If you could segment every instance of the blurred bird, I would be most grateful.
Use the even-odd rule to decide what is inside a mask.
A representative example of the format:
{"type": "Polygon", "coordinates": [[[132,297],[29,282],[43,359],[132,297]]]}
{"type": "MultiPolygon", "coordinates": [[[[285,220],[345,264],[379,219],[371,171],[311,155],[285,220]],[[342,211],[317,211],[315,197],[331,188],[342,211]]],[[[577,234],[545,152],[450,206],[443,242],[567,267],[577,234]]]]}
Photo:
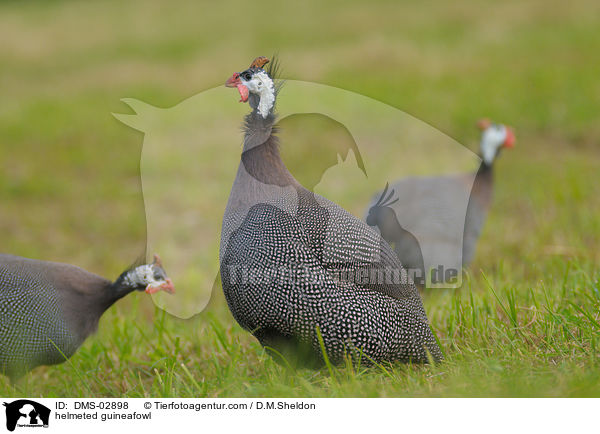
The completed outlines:
{"type": "MultiPolygon", "coordinates": [[[[381,212],[381,198],[387,189],[374,195],[372,201],[365,214],[367,223],[380,228],[381,236],[393,245],[403,247],[394,249],[403,264],[409,264],[419,268],[417,258],[422,257],[422,252],[443,252],[446,258],[444,262],[467,266],[473,258],[477,241],[491,203],[493,194],[493,168],[495,160],[503,148],[512,148],[516,142],[513,130],[505,125],[493,123],[488,119],[481,119],[477,125],[482,131],[480,146],[480,154],[482,161],[476,174],[433,177],[409,177],[398,181],[391,186],[397,199],[386,205],[386,212],[381,212]],[[423,234],[417,240],[413,234],[404,228],[420,228],[423,234]],[[466,214],[463,207],[465,197],[469,197],[466,214]],[[464,228],[461,234],[454,233],[455,226],[464,228]],[[464,225],[455,220],[464,218],[464,225]],[[458,259],[458,252],[462,252],[462,256],[458,259]]],[[[441,283],[442,276],[430,276],[432,283],[441,283]]],[[[430,264],[428,273],[439,264],[430,264]]]]}

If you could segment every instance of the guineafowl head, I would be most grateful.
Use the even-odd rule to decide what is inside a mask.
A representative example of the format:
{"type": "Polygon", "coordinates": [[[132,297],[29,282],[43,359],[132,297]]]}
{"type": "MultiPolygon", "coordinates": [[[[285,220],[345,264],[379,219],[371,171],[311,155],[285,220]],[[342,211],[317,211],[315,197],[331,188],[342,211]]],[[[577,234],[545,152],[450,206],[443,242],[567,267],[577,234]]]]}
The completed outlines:
{"type": "Polygon", "coordinates": [[[149,294],[153,294],[160,291],[164,291],[173,294],[175,291],[173,283],[164,270],[161,259],[158,255],[154,255],[154,262],[138,266],[125,271],[119,277],[113,285],[118,293],[127,293],[135,290],[140,291],[144,291],[149,294]]]}
{"type": "Polygon", "coordinates": [[[478,126],[482,131],[481,141],[480,144],[481,156],[485,165],[491,166],[494,160],[499,154],[502,148],[512,148],[515,144],[515,136],[513,131],[510,127],[500,124],[493,123],[488,119],[482,119],[478,122],[478,126]]]}
{"type": "Polygon", "coordinates": [[[250,106],[254,109],[265,119],[270,114],[274,106],[277,92],[272,76],[275,66],[269,72],[262,68],[270,61],[264,56],[255,59],[252,63],[249,68],[241,72],[234,73],[224,84],[228,87],[237,88],[241,97],[240,102],[249,102],[250,106]]]}

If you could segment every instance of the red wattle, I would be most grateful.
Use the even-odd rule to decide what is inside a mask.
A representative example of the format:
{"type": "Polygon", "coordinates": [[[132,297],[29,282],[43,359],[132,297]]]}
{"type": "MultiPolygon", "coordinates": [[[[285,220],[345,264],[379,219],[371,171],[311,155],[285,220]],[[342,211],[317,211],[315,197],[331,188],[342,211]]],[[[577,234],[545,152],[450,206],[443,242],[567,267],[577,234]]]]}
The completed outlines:
{"type": "Polygon", "coordinates": [[[241,97],[240,102],[247,102],[249,97],[249,92],[248,88],[244,85],[242,84],[238,84],[237,87],[241,97]]]}
{"type": "Polygon", "coordinates": [[[506,128],[506,138],[504,144],[505,147],[510,148],[514,147],[516,139],[514,133],[511,128],[507,127],[506,128]]]}

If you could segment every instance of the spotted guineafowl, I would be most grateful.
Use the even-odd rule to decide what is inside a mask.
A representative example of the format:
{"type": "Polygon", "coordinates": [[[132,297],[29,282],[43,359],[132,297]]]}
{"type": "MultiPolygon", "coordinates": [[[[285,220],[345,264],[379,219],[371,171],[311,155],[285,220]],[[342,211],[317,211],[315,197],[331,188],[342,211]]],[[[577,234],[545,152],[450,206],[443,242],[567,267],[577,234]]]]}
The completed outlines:
{"type": "MultiPolygon", "coordinates": [[[[403,228],[417,228],[422,236],[418,237],[420,250],[438,253],[438,259],[443,257],[445,264],[456,264],[457,272],[464,266],[468,265],[473,258],[477,242],[492,200],[493,190],[493,164],[501,149],[514,147],[515,137],[511,128],[485,119],[477,123],[482,132],[480,147],[480,154],[482,161],[476,174],[429,177],[410,177],[401,179],[389,187],[394,190],[396,199],[393,204],[387,205],[395,211],[386,215],[392,222],[379,222],[383,225],[401,224],[403,228]],[[464,207],[467,203],[463,198],[469,198],[466,213],[464,207]]],[[[397,252],[403,264],[422,252],[406,250],[397,252]]],[[[382,193],[378,192],[373,197],[372,201],[365,214],[369,215],[380,199],[382,193]]],[[[434,272],[430,278],[433,283],[441,283],[442,277],[435,278],[434,272]]],[[[430,271],[436,269],[440,264],[430,264],[430,271]]],[[[382,236],[389,242],[393,242],[382,232],[382,236]]]]}
{"type": "Polygon", "coordinates": [[[225,85],[238,88],[242,102],[249,102],[252,111],[245,117],[245,134],[241,160],[224,215],[221,238],[220,255],[222,285],[228,305],[234,317],[241,326],[252,333],[271,354],[280,355],[297,366],[318,365],[327,357],[334,363],[339,363],[346,357],[366,363],[386,361],[423,362],[442,359],[442,355],[431,330],[418,291],[407,275],[393,250],[375,231],[340,207],[300,185],[288,170],[280,157],[277,138],[274,133],[274,107],[278,89],[273,78],[276,67],[262,68],[269,61],[265,58],[257,58],[247,70],[233,75],[225,85]]]}
{"type": "Polygon", "coordinates": [[[113,282],[75,266],[67,264],[34,260],[0,253],[0,371],[14,380],[37,366],[57,364],[72,356],[88,336],[96,330],[101,316],[115,302],[135,290],[153,293],[162,290],[173,293],[175,288],[163,269],[159,257],[155,255],[153,264],[142,265],[125,271],[113,282]]]}

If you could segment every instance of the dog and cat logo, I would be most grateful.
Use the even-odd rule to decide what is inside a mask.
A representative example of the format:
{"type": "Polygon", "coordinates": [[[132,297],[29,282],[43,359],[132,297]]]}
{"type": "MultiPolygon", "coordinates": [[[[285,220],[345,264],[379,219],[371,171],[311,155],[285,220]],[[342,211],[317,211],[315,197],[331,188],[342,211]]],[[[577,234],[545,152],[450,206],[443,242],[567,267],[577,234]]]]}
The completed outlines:
{"type": "Polygon", "coordinates": [[[49,423],[50,414],[51,410],[43,405],[31,400],[22,399],[8,403],[4,403],[6,415],[6,427],[8,431],[14,431],[16,427],[37,428],[42,427],[47,428],[49,423]]]}

